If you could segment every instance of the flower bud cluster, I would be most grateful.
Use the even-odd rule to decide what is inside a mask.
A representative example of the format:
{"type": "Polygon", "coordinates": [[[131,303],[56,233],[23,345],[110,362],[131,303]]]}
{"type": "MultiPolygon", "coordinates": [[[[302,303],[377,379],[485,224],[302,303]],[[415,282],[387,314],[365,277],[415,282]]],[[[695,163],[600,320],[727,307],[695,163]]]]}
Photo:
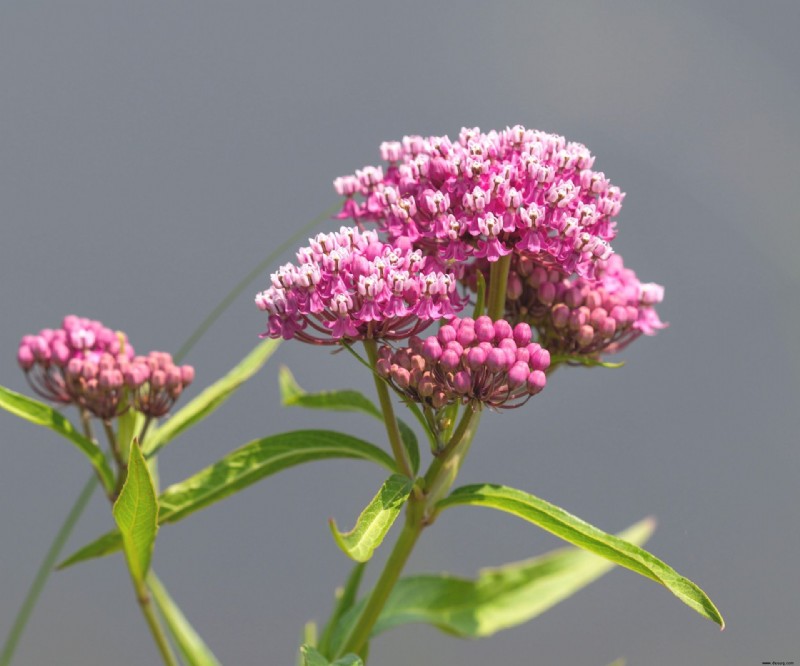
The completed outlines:
{"type": "Polygon", "coordinates": [[[519,406],[546,386],[546,371],[550,363],[550,353],[532,340],[530,325],[521,323],[513,327],[505,320],[494,321],[484,316],[474,320],[470,318],[456,319],[441,327],[437,335],[425,339],[411,338],[409,347],[397,350],[384,345],[379,352],[377,371],[395,387],[413,400],[430,406],[437,410],[453,402],[485,404],[493,408],[511,408],[519,406]]]}
{"type": "Polygon", "coordinates": [[[110,420],[123,413],[132,406],[148,416],[159,417],[167,413],[182,392],[194,379],[194,369],[190,366],[176,366],[168,353],[152,352],[146,356],[136,356],[124,333],[112,331],[96,321],[69,316],[64,319],[61,329],[45,329],[37,335],[27,335],[23,337],[18,350],[18,360],[34,390],[45,399],[65,404],[75,404],[101,419],[110,420]]]}
{"type": "Polygon", "coordinates": [[[366,167],[350,176],[335,179],[334,188],[346,199],[339,218],[351,218],[358,223],[375,222],[394,244],[414,244],[445,266],[473,257],[494,261],[515,251],[569,274],[592,278],[597,261],[606,259],[613,253],[609,243],[616,235],[616,218],[625,195],[601,173],[592,169],[594,158],[586,147],[556,135],[517,126],[498,132],[481,133],[479,129],[463,129],[456,143],[445,137],[406,136],[402,141],[381,144],[381,154],[388,167],[366,167]]]}
{"type": "Polygon", "coordinates": [[[663,300],[664,288],[654,283],[641,283],[633,270],[624,267],[622,257],[615,255],[599,263],[595,280],[565,278],[559,271],[547,268],[523,258],[513,263],[509,279],[506,306],[507,316],[514,321],[528,321],[538,328],[540,341],[555,354],[577,354],[595,356],[601,353],[612,353],[620,350],[641,334],[652,335],[666,326],[659,317],[654,306],[663,300]]]}
{"type": "Polygon", "coordinates": [[[421,252],[404,249],[380,242],[375,231],[362,231],[354,227],[342,227],[339,232],[318,235],[297,253],[298,264],[286,264],[271,276],[272,286],[255,297],[257,308],[268,313],[268,329],[262,336],[290,338],[317,344],[335,344],[342,339],[355,340],[368,338],[401,339],[417,334],[437,319],[453,317],[463,304],[455,291],[456,283],[454,275],[429,269],[421,252]]]}
{"type": "Polygon", "coordinates": [[[74,396],[70,392],[65,379],[65,372],[69,364],[74,361],[90,361],[97,364],[104,355],[116,359],[131,359],[135,354],[124,333],[114,331],[104,326],[101,322],[70,315],[64,318],[60,329],[43,329],[37,335],[24,335],[18,347],[17,359],[33,390],[44,399],[59,403],[68,404],[74,401],[74,396]]]}

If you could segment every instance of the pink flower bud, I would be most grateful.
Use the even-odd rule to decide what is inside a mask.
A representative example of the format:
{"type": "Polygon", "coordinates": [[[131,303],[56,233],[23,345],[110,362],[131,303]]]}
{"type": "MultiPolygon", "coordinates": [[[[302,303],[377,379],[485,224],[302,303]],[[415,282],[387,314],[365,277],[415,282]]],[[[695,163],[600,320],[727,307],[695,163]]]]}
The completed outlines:
{"type": "Polygon", "coordinates": [[[532,396],[540,392],[546,385],[546,377],[543,371],[536,370],[531,372],[527,379],[527,385],[528,391],[532,396]]]}
{"type": "Polygon", "coordinates": [[[513,330],[513,337],[514,341],[518,347],[523,347],[529,344],[531,340],[532,334],[531,328],[529,324],[521,322],[516,324],[513,330]]]}
{"type": "Polygon", "coordinates": [[[423,344],[423,348],[422,353],[425,359],[434,362],[439,359],[443,351],[438,339],[432,336],[427,338],[423,344]]]}
{"type": "Polygon", "coordinates": [[[492,320],[487,316],[480,316],[475,323],[475,331],[478,341],[485,341],[489,342],[493,340],[495,332],[492,320]]]}

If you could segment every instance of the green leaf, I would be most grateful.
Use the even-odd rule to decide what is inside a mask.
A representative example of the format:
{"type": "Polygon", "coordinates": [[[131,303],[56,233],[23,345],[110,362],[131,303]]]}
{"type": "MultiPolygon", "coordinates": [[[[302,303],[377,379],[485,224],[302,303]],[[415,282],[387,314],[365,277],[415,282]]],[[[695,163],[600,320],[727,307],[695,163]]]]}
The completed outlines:
{"type": "MultiPolygon", "coordinates": [[[[314,430],[301,430],[271,436],[251,442],[225,456],[220,460],[189,478],[166,489],[159,498],[159,524],[177,521],[196,511],[243,489],[270,475],[306,462],[334,458],[357,459],[373,462],[386,468],[391,472],[397,472],[395,463],[388,454],[374,445],[348,435],[332,431],[314,430]]],[[[61,567],[94,557],[109,554],[118,550],[121,545],[118,532],[104,535],[68,558],[61,567]],[[113,542],[115,534],[117,540],[116,549],[113,542]]]]}
{"type": "Polygon", "coordinates": [[[207,388],[150,434],[145,441],[145,453],[149,458],[178,436],[214,411],[234,393],[239,387],[259,370],[276,350],[280,340],[268,339],[258,345],[226,375],[207,388]]]}
{"type": "Polygon", "coordinates": [[[201,471],[184,481],[167,488],[160,498],[162,523],[175,522],[195,511],[243,489],[268,476],[293,466],[312,461],[333,458],[345,458],[367,460],[383,466],[392,472],[396,471],[394,461],[378,447],[346,434],[322,430],[302,430],[275,435],[254,441],[229,454],[213,465],[201,471]]]}
{"type": "Polygon", "coordinates": [[[440,501],[437,506],[441,508],[462,505],[473,505],[493,508],[510,513],[535,524],[576,546],[588,550],[662,584],[686,604],[702,615],[724,627],[724,620],[710,599],[696,584],[685,578],[652,554],[619,538],[602,531],[558,507],[532,495],[516,489],[495,485],[486,484],[465,486],[453,491],[450,496],[440,501]]]}
{"type": "Polygon", "coordinates": [[[409,496],[414,482],[403,475],[396,474],[390,476],[373,499],[360,515],[352,531],[345,533],[339,532],[333,519],[330,520],[330,526],[335,540],[344,553],[358,562],[365,562],[370,559],[374,551],[381,543],[396,519],[409,496]]]}
{"type": "Polygon", "coordinates": [[[46,427],[68,439],[83,452],[98,473],[106,491],[111,493],[115,484],[115,476],[104,455],[98,446],[79,433],[69,421],[59,412],[47,405],[38,401],[0,386],[0,407],[17,416],[37,425],[46,427]]]}
{"type": "Polygon", "coordinates": [[[121,534],[123,547],[132,577],[138,583],[143,582],[149,568],[158,527],[158,504],[155,491],[146,462],[137,441],[133,440],[131,444],[127,476],[119,496],[112,509],[113,515],[121,534]]]}
{"type": "Polygon", "coordinates": [[[334,631],[337,626],[340,619],[354,604],[357,598],[358,590],[364,571],[366,567],[366,563],[357,563],[353,567],[344,587],[336,589],[336,603],[332,613],[323,630],[318,647],[321,653],[328,654],[328,647],[334,631]]]}
{"type": "Polygon", "coordinates": [[[186,618],[180,609],[170,596],[160,581],[151,570],[147,577],[147,585],[151,593],[161,615],[164,619],[185,663],[189,666],[221,666],[218,660],[186,618]]]}
{"type": "Polygon", "coordinates": [[[398,426],[402,443],[408,454],[412,471],[415,475],[418,473],[420,464],[420,454],[417,436],[413,430],[403,421],[398,419],[398,426]]]}
{"type": "Polygon", "coordinates": [[[102,557],[119,551],[122,546],[121,536],[118,531],[113,531],[105,534],[80,549],[56,566],[57,570],[65,569],[77,563],[91,559],[102,557]]]}
{"type": "MultiPolygon", "coordinates": [[[[299,385],[291,372],[286,366],[282,366],[279,371],[279,384],[283,405],[335,411],[357,412],[365,414],[383,422],[383,415],[376,405],[368,398],[356,390],[336,390],[308,393],[299,385]]],[[[420,453],[416,435],[409,425],[398,419],[398,424],[401,438],[410,460],[414,474],[418,473],[420,461],[420,453]]]]}
{"type": "Polygon", "coordinates": [[[303,645],[300,649],[303,666],[363,666],[363,661],[357,656],[353,654],[347,654],[333,662],[329,662],[326,658],[315,649],[309,645],[303,645]]]}
{"type": "MultiPolygon", "coordinates": [[[[401,579],[394,588],[373,630],[373,636],[395,627],[412,623],[427,623],[456,636],[468,638],[486,637],[504,629],[519,625],[539,615],[600,577],[614,567],[612,563],[589,552],[575,548],[562,548],[532,559],[481,570],[476,579],[465,579],[447,573],[414,575],[401,579]]],[[[652,533],[655,524],[652,519],[646,519],[621,532],[618,536],[635,543],[643,543],[652,533]]],[[[364,602],[360,602],[346,617],[335,633],[335,641],[348,634],[352,623],[360,617],[364,602]]]]}
{"type": "Polygon", "coordinates": [[[283,405],[337,411],[362,412],[382,421],[383,416],[374,403],[361,393],[354,390],[338,390],[309,393],[300,387],[290,370],[286,366],[282,366],[279,371],[279,384],[283,405]]]}

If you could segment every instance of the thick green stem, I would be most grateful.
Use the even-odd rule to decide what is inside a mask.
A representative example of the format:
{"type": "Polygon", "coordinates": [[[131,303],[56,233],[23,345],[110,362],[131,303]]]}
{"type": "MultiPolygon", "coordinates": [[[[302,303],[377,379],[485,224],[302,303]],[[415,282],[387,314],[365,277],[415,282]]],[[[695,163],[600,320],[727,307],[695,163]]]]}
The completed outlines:
{"type": "Polygon", "coordinates": [[[140,607],[159,651],[166,666],[179,666],[179,665],[153,607],[149,592],[144,581],[134,581],[134,586],[140,607]]]}
{"type": "Polygon", "coordinates": [[[487,314],[493,321],[502,318],[505,311],[505,306],[508,277],[512,255],[509,254],[492,263],[490,271],[490,278],[487,308],[487,314]]]}
{"type": "MultiPolygon", "coordinates": [[[[373,372],[373,376],[381,407],[391,448],[400,472],[410,478],[414,476],[407,452],[402,442],[388,387],[381,377],[373,372]]],[[[370,365],[374,370],[378,359],[377,345],[374,339],[365,339],[364,344],[370,365]]]]}
{"type": "Polygon", "coordinates": [[[56,535],[41,564],[25,599],[10,630],[0,657],[0,666],[9,666],[13,657],[18,643],[46,582],[58,561],[60,554],[74,527],[97,486],[97,479],[93,474],[85,484],[64,522],[56,535]]]}

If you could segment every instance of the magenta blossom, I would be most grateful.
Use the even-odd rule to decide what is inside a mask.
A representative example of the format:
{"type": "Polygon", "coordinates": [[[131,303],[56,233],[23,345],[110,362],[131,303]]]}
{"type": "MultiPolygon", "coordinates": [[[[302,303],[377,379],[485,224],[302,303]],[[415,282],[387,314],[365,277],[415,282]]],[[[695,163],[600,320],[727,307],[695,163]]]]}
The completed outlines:
{"type": "Polygon", "coordinates": [[[513,327],[505,320],[492,321],[486,315],[474,320],[470,318],[456,319],[441,327],[437,335],[423,340],[412,338],[408,348],[394,350],[387,346],[380,349],[377,371],[397,389],[412,399],[438,409],[453,402],[483,404],[496,408],[518,407],[546,386],[546,371],[550,363],[550,353],[531,340],[531,328],[522,322],[513,327]]]}
{"type": "Polygon", "coordinates": [[[297,252],[298,264],[287,264],[271,275],[272,287],[256,295],[256,306],[269,314],[268,329],[262,336],[290,338],[317,344],[335,344],[340,341],[370,338],[401,339],[417,334],[437,319],[451,319],[463,304],[455,291],[455,276],[425,267],[425,260],[421,252],[396,247],[379,241],[376,231],[362,231],[354,227],[342,227],[339,232],[318,235],[297,252]]]}
{"type": "Polygon", "coordinates": [[[600,172],[592,170],[594,158],[584,145],[568,141],[563,137],[517,126],[498,132],[481,133],[478,129],[463,129],[456,143],[445,137],[405,137],[402,142],[387,142],[381,145],[381,154],[388,167],[366,167],[352,175],[335,179],[334,187],[346,199],[339,218],[351,218],[359,224],[375,223],[395,245],[420,247],[442,267],[472,257],[493,262],[515,251],[568,274],[592,278],[597,260],[606,259],[613,253],[609,244],[616,234],[614,217],[619,213],[624,195],[600,172]]]}
{"type": "Polygon", "coordinates": [[[36,335],[25,335],[20,342],[17,358],[33,390],[44,399],[65,404],[74,403],[75,397],[67,384],[65,373],[70,363],[75,360],[96,363],[106,356],[116,359],[131,359],[134,355],[134,350],[124,333],[107,328],[101,322],[70,315],[65,317],[60,329],[44,329],[36,335]]]}

